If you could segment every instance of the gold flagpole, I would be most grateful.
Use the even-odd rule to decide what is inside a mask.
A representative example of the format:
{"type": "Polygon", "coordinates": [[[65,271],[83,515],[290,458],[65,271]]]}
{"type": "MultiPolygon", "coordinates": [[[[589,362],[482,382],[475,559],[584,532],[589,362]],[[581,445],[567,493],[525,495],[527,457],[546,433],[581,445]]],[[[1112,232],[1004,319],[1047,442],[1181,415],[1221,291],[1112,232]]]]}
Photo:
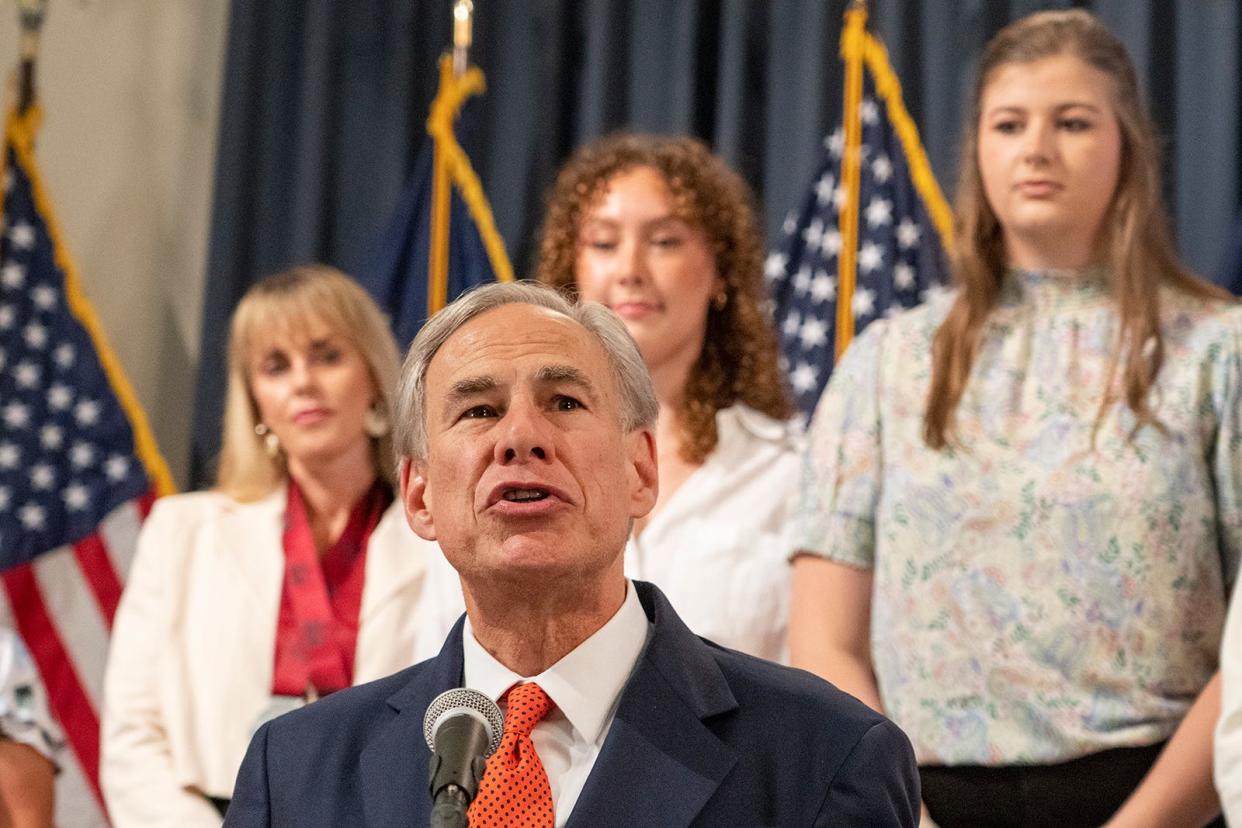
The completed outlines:
{"type": "Polygon", "coordinates": [[[841,52],[845,65],[843,120],[844,142],[842,161],[842,185],[847,198],[838,215],[838,226],[842,242],[838,260],[837,320],[835,349],[838,360],[845,351],[854,337],[855,323],[852,305],[856,283],[861,159],[860,155],[862,133],[861,114],[867,10],[865,0],[854,0],[847,11],[841,42],[841,52]]]}
{"type": "MultiPolygon", "coordinates": [[[[451,215],[451,184],[448,163],[444,149],[438,140],[434,142],[431,219],[431,234],[429,254],[428,316],[432,315],[445,306],[448,292],[448,244],[451,215]]],[[[439,98],[464,76],[468,68],[469,50],[472,43],[473,0],[456,0],[453,7],[453,46],[451,68],[442,67],[439,98]]]]}

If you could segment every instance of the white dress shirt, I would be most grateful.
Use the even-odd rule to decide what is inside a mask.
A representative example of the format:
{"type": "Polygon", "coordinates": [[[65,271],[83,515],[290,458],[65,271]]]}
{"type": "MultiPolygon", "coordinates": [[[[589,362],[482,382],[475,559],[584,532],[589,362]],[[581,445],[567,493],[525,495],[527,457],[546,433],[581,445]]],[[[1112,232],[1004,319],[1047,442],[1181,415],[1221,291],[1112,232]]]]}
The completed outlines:
{"type": "Polygon", "coordinates": [[[532,677],[522,677],[494,659],[476,640],[468,617],[463,630],[464,677],[466,686],[479,691],[498,702],[508,689],[516,683],[531,682],[538,684],[556,706],[533,730],[530,736],[549,779],[557,827],[564,826],[594,765],[615,716],[618,699],[647,641],[650,625],[632,584],[627,581],[624,604],[600,629],[542,673],[532,677]]]}

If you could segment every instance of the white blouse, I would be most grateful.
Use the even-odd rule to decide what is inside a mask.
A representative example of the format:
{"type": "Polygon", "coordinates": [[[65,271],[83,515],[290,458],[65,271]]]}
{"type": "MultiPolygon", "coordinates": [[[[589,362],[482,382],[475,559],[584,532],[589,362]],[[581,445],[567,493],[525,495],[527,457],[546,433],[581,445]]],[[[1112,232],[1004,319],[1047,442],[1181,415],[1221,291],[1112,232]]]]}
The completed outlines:
{"type": "Polygon", "coordinates": [[[705,463],[688,477],[637,538],[631,537],[626,550],[626,573],[630,578],[648,581],[660,587],[691,631],[716,643],[773,661],[787,662],[786,632],[789,610],[790,569],[787,560],[793,549],[793,521],[801,464],[801,437],[796,425],[775,420],[744,406],[736,405],[717,413],[718,444],[705,463]]]}

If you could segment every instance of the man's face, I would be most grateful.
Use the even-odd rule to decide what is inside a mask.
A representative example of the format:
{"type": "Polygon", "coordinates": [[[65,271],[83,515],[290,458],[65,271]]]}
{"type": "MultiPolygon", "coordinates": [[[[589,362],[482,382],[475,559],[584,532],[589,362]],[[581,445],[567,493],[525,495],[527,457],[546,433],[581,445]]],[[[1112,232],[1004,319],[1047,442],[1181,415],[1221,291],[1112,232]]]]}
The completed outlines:
{"type": "Polygon", "coordinates": [[[632,519],[645,515],[654,505],[657,490],[654,442],[650,430],[623,432],[617,386],[607,354],[590,333],[564,315],[530,305],[512,303],[484,312],[456,331],[434,355],[426,374],[427,458],[402,472],[402,494],[411,526],[424,539],[436,540],[465,583],[571,577],[585,581],[621,572],[621,557],[632,519]]]}

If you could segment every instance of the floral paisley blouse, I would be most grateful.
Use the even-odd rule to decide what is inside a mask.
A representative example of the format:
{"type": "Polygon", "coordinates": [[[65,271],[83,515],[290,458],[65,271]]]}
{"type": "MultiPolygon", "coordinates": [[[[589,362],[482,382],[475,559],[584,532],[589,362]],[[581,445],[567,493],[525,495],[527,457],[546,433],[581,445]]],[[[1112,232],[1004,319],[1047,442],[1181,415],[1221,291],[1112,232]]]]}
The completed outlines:
{"type": "Polygon", "coordinates": [[[1161,322],[1166,356],[1148,401],[1163,429],[1143,427],[1130,439],[1136,418],[1122,401],[1099,413],[1118,323],[1103,271],[1007,273],[1000,302],[986,323],[980,348],[955,418],[956,439],[946,451],[931,451],[922,439],[932,339],[953,298],[950,293],[866,329],[843,359],[818,406],[803,474],[799,549],[874,572],[871,626],[873,665],[886,713],[911,736],[920,763],[1002,765],[1058,762],[1107,748],[1155,743],[1169,737],[1216,667],[1227,598],[1242,546],[1242,306],[1161,289],[1161,322]]]}

